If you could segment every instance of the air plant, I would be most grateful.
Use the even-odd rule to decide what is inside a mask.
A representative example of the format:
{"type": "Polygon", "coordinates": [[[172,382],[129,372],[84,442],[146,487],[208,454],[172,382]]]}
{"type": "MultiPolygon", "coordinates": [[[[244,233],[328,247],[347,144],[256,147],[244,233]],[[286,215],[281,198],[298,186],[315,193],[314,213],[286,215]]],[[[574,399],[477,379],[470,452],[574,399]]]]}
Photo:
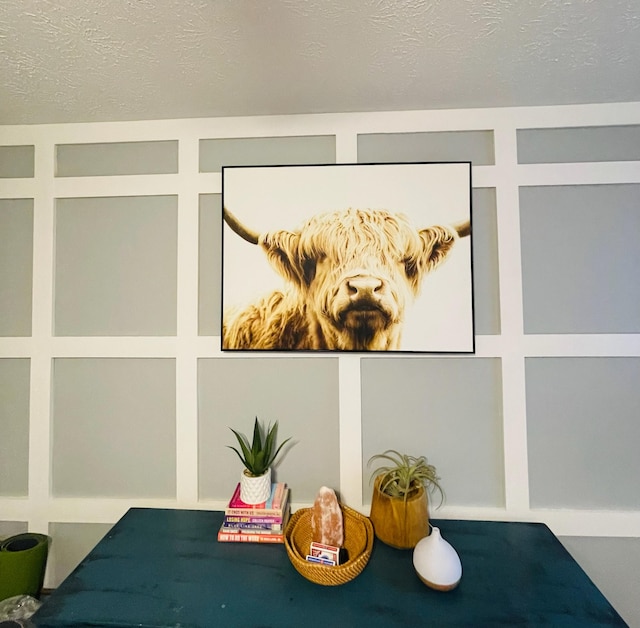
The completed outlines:
{"type": "Polygon", "coordinates": [[[383,493],[396,498],[401,498],[405,501],[423,486],[430,492],[437,491],[440,495],[440,506],[445,499],[444,492],[439,482],[440,478],[437,474],[435,467],[429,463],[425,456],[416,457],[400,453],[394,450],[387,450],[383,453],[375,455],[369,459],[368,464],[375,460],[386,460],[393,464],[378,467],[372,472],[371,480],[382,475],[379,487],[383,493]]]}

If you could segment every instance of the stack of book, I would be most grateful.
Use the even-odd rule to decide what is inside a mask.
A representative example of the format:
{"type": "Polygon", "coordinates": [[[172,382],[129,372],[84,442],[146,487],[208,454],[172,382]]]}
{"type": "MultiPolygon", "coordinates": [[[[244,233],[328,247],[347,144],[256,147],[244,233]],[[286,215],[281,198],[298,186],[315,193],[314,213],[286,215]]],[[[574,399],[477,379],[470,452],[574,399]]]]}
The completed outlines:
{"type": "Polygon", "coordinates": [[[267,501],[259,504],[245,504],[240,498],[240,485],[238,484],[226,508],[222,525],[218,532],[218,542],[280,543],[284,543],[284,530],[290,514],[289,489],[285,483],[273,483],[271,494],[267,501]]]}

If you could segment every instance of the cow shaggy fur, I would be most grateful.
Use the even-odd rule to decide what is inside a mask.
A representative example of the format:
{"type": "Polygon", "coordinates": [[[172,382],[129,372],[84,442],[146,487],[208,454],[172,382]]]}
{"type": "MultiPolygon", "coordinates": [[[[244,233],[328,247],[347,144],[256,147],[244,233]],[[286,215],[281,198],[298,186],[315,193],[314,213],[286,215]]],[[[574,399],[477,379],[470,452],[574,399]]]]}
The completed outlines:
{"type": "Polygon", "coordinates": [[[223,349],[240,349],[382,351],[399,349],[405,310],[418,295],[423,277],[442,263],[458,239],[455,229],[447,226],[433,226],[418,230],[402,215],[381,210],[349,209],[313,216],[297,231],[271,231],[260,235],[258,242],[269,262],[285,280],[285,288],[271,292],[242,310],[226,312],[223,325],[223,349]]]}

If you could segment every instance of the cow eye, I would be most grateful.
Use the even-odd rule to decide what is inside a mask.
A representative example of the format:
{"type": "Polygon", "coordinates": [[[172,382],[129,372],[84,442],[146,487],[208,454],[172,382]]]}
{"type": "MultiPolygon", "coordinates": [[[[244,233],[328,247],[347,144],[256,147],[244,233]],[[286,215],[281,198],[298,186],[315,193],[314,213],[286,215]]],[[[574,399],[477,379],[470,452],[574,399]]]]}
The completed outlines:
{"type": "Polygon", "coordinates": [[[312,258],[305,258],[302,265],[304,279],[309,286],[315,277],[316,273],[316,259],[312,258]]]}
{"type": "Polygon", "coordinates": [[[417,259],[414,257],[405,257],[402,261],[403,266],[404,264],[405,273],[408,278],[414,278],[418,273],[417,259]]]}

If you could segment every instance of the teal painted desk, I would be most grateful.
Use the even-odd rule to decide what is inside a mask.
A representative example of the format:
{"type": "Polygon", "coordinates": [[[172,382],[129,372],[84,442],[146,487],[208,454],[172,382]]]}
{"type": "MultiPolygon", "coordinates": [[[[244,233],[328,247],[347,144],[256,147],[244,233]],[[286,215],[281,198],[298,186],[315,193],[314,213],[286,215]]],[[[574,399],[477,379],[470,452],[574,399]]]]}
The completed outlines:
{"type": "Polygon", "coordinates": [[[550,626],[557,627],[626,626],[622,619],[545,525],[524,523],[437,521],[443,536],[458,550],[463,566],[463,579],[455,590],[445,593],[434,591],[421,584],[412,567],[412,550],[394,550],[376,540],[368,566],[356,579],[339,587],[325,587],[308,582],[292,568],[283,545],[219,544],[215,538],[223,516],[220,512],[146,509],[131,509],[46,601],[33,619],[38,627],[81,626],[114,626],[231,628],[236,626],[265,628],[358,627],[474,626],[550,626]]]}

